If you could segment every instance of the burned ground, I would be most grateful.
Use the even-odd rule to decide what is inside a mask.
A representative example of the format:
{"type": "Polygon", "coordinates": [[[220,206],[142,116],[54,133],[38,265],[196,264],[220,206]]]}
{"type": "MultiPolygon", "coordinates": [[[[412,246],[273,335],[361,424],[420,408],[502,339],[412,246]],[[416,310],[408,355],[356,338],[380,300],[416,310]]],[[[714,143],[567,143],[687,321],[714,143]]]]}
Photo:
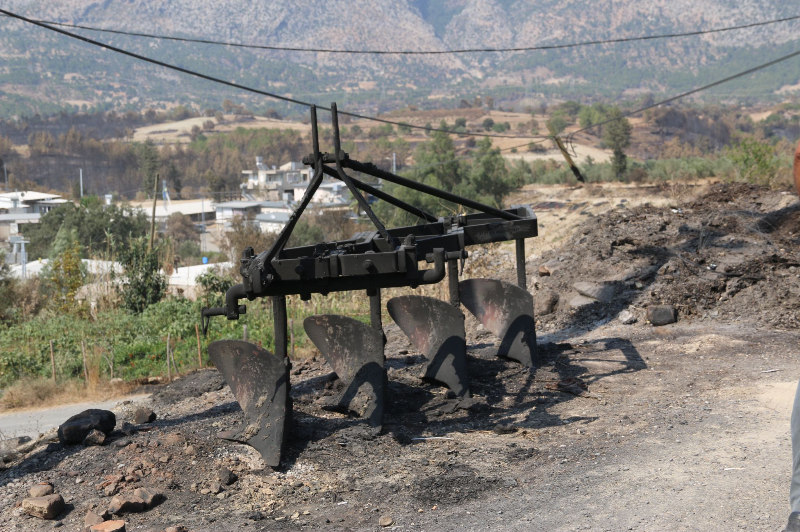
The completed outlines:
{"type": "MultiPolygon", "coordinates": [[[[194,373],[160,389],[148,402],[160,419],[127,434],[117,432],[106,446],[37,449],[0,472],[0,522],[10,530],[50,530],[54,524],[23,515],[17,505],[36,481],[51,480],[70,506],[58,519],[67,530],[81,530],[87,509],[107,507],[106,485],[114,480],[122,494],[147,484],[166,494],[166,501],[147,512],[125,515],[129,530],[158,531],[175,524],[197,531],[258,530],[378,530],[380,516],[391,515],[396,530],[779,530],[785,515],[790,461],[787,415],[797,377],[796,253],[800,216],[795,199],[782,193],[727,184],[694,201],[671,207],[618,207],[587,221],[557,249],[527,262],[538,306],[547,291],[559,296],[554,313],[538,316],[539,366],[534,373],[496,355],[496,339],[468,316],[468,366],[474,402],[458,409],[445,389],[419,379],[424,361],[394,324],[386,324],[389,394],[383,431],[378,435],[356,419],[322,408],[341,385],[319,356],[293,362],[294,426],[283,464],[273,472],[250,447],[215,439],[215,434],[240,422],[243,414],[215,370],[194,373]],[[574,283],[587,280],[614,285],[614,300],[573,309],[574,283]],[[645,322],[645,308],[662,302],[679,308],[678,324],[654,328],[645,322]],[[223,465],[239,476],[218,494],[208,492],[223,465]],[[640,318],[634,325],[622,325],[617,318],[626,309],[640,318]],[[533,275],[542,263],[551,265],[550,276],[533,275]]],[[[474,253],[472,269],[483,263],[513,280],[510,254],[503,247],[490,254],[474,253]]],[[[118,425],[132,419],[134,404],[121,404],[118,425]]]]}

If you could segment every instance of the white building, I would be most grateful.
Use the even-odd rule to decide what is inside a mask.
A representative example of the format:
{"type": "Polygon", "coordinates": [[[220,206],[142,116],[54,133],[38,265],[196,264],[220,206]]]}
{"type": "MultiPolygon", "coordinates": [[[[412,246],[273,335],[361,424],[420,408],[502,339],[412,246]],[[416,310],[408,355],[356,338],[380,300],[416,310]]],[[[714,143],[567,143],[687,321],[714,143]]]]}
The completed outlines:
{"type": "MultiPolygon", "coordinates": [[[[207,199],[177,200],[166,202],[158,198],[156,205],[155,217],[157,222],[163,223],[173,214],[179,213],[190,217],[192,221],[196,223],[207,222],[213,222],[216,215],[216,210],[213,200],[207,199]]],[[[152,215],[152,205],[153,199],[130,202],[130,206],[135,209],[144,212],[149,219],[152,215]]]]}

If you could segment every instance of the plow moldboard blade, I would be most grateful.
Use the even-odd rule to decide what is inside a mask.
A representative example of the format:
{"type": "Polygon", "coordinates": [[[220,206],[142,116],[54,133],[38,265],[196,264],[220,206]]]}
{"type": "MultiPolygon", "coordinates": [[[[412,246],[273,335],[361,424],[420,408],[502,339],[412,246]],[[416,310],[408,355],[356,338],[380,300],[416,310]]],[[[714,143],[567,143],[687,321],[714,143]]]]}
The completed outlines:
{"type": "Polygon", "coordinates": [[[307,334],[337,375],[346,384],[346,389],[336,401],[338,410],[351,411],[367,419],[371,426],[378,427],[382,425],[385,396],[387,387],[387,380],[384,364],[383,336],[382,332],[354,319],[337,315],[319,315],[305,318],[304,327],[307,334]]]}
{"type": "Polygon", "coordinates": [[[242,426],[235,430],[220,433],[219,438],[248,444],[258,450],[268,466],[277,467],[280,463],[281,455],[291,421],[291,402],[288,364],[273,354],[249,342],[229,340],[221,340],[209,345],[208,350],[211,360],[230,387],[245,415],[245,420],[242,426]]]}
{"type": "Polygon", "coordinates": [[[466,345],[463,313],[452,305],[431,297],[409,295],[393,298],[387,304],[388,312],[417,350],[421,351],[428,360],[423,378],[434,380],[444,384],[460,397],[469,397],[469,385],[466,362],[466,345]]]}
{"type": "Polygon", "coordinates": [[[491,279],[472,279],[459,282],[459,290],[462,303],[488,330],[500,338],[501,342],[497,355],[520,361],[524,366],[532,368],[536,365],[537,355],[533,297],[528,291],[509,283],[491,279]]]}

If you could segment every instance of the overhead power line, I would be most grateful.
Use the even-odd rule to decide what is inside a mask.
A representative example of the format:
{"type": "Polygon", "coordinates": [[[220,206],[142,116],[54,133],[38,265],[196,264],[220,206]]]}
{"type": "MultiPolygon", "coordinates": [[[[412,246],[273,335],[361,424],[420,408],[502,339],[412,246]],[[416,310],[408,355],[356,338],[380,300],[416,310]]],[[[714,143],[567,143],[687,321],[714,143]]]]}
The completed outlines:
{"type": "MultiPolygon", "coordinates": [[[[5,10],[0,9],[0,14],[26,22],[92,45],[102,48],[139,60],[206,80],[256,94],[298,105],[310,107],[316,104],[238,84],[154,59],[54,27],[48,25],[5,10]]],[[[338,111],[338,114],[371,121],[433,132],[440,132],[470,136],[502,138],[546,138],[540,135],[502,135],[479,132],[472,132],[468,131],[462,132],[438,128],[414,125],[351,112],[338,111]]],[[[317,105],[318,109],[330,112],[331,108],[317,105]]]]}
{"type": "Polygon", "coordinates": [[[684,37],[704,35],[758,27],[792,21],[800,19],[799,15],[783,18],[728,27],[696,31],[645,36],[586,41],[574,43],[503,48],[469,48],[449,50],[354,50],[261,45],[236,43],[232,42],[204,39],[153,34],[101,28],[60,22],[29,19],[30,22],[119,35],[184,42],[225,46],[252,49],[280,51],[347,54],[378,55],[433,55],[479,53],[494,52],[498,53],[507,52],[540,51],[564,49],[587,46],[684,37]]]}

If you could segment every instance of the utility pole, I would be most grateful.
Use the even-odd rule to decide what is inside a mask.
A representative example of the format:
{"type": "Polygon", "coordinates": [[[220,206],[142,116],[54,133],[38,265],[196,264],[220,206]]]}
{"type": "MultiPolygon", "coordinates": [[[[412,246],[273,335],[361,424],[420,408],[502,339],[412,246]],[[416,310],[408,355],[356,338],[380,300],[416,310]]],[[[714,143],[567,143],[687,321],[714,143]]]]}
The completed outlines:
{"type": "Polygon", "coordinates": [[[205,222],[204,199],[205,198],[201,198],[201,252],[205,251],[205,222]]]}
{"type": "Polygon", "coordinates": [[[157,201],[158,188],[159,174],[156,174],[154,186],[154,192],[152,212],[150,242],[149,241],[148,253],[152,250],[154,242],[155,222],[156,207],[157,201]]]}
{"type": "Polygon", "coordinates": [[[80,197],[82,200],[83,196],[83,185],[82,172],[82,168],[79,170],[80,174],[80,178],[79,176],[80,184],[80,197]]]}

